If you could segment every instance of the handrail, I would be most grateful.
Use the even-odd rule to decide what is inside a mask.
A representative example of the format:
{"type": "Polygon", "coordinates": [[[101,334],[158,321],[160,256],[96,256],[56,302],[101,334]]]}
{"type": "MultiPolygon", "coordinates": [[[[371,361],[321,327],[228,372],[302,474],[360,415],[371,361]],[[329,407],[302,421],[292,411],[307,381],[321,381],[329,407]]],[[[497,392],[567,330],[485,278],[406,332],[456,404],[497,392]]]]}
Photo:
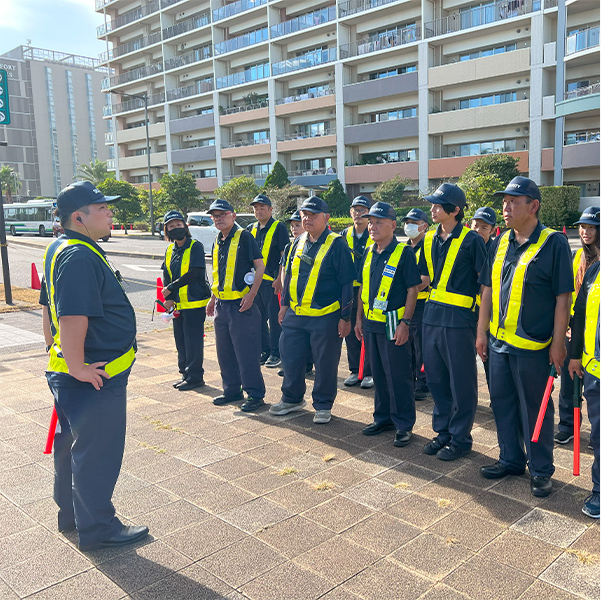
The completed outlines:
{"type": "Polygon", "coordinates": [[[601,85],[598,81],[597,83],[590,85],[586,87],[576,89],[565,92],[564,96],[564,100],[568,100],[601,92],[601,85]]]}
{"type": "Polygon", "coordinates": [[[240,0],[223,6],[217,9],[213,10],[213,21],[220,20],[237,14],[250,9],[266,4],[268,0],[240,0]]]}
{"type": "Polygon", "coordinates": [[[404,28],[398,28],[390,31],[385,35],[372,36],[347,44],[341,45],[340,50],[341,59],[379,51],[398,46],[419,41],[421,38],[421,29],[416,25],[412,25],[404,28]]]}
{"type": "Polygon", "coordinates": [[[97,27],[97,36],[99,37],[111,32],[118,28],[137,21],[159,10],[160,4],[159,0],[154,0],[122,14],[108,22],[97,27]]]}
{"type": "Polygon", "coordinates": [[[398,0],[349,0],[346,2],[339,3],[339,8],[340,18],[368,10],[373,8],[377,8],[397,1],[398,0]]]}
{"type": "Polygon", "coordinates": [[[294,18],[270,27],[272,39],[273,38],[292,33],[322,24],[336,19],[336,6],[330,6],[294,18]]]}
{"type": "Polygon", "coordinates": [[[257,103],[246,105],[237,106],[225,108],[219,111],[221,116],[240,113],[268,107],[269,103],[268,98],[267,100],[257,103]]]}
{"type": "MultiPolygon", "coordinates": [[[[124,102],[111,105],[111,111],[107,114],[114,114],[143,108],[145,104],[144,99],[140,98],[133,98],[124,102]]],[[[165,102],[165,92],[162,91],[154,94],[148,97],[148,106],[151,106],[165,102]]],[[[109,108],[108,106],[103,108],[109,108]]]]}
{"type": "Polygon", "coordinates": [[[126,83],[163,72],[163,62],[158,62],[153,64],[137,68],[103,80],[101,84],[101,89],[105,90],[116,85],[126,83]]]}
{"type": "Polygon", "coordinates": [[[214,87],[214,78],[209,78],[202,81],[198,81],[188,85],[172,89],[167,91],[166,98],[168,102],[208,92],[213,91],[214,87]]]}
{"type": "Polygon", "coordinates": [[[314,98],[323,97],[335,94],[335,89],[331,88],[326,88],[326,89],[299,95],[292,96],[288,96],[283,98],[277,99],[275,103],[277,105],[296,102],[314,98]]]}
{"type": "Polygon", "coordinates": [[[102,63],[124,55],[141,49],[161,41],[161,32],[158,31],[148,36],[145,36],[118,46],[106,52],[104,52],[99,55],[99,59],[102,63]]]}
{"type": "Polygon", "coordinates": [[[165,71],[195,63],[212,57],[212,50],[211,45],[200,48],[198,48],[188,53],[169,58],[165,60],[165,71]]]}
{"type": "Polygon", "coordinates": [[[599,46],[599,33],[600,29],[599,24],[595,26],[590,26],[581,30],[573,32],[566,37],[566,48],[565,52],[567,56],[593,47],[599,46]]]}
{"type": "Polygon", "coordinates": [[[236,50],[265,41],[269,39],[269,31],[267,27],[265,27],[215,44],[215,56],[236,50]]]}
{"type": "Polygon", "coordinates": [[[245,140],[233,141],[226,144],[222,145],[222,149],[232,148],[239,147],[244,147],[258,145],[270,144],[270,138],[264,138],[266,139],[254,140],[248,140],[250,139],[245,140]]]}
{"type": "Polygon", "coordinates": [[[277,141],[290,141],[306,139],[329,136],[336,134],[336,128],[330,128],[319,133],[290,133],[282,135],[277,135],[277,141]]]}
{"type": "Polygon", "coordinates": [[[201,13],[167,28],[163,29],[163,39],[166,40],[176,36],[199,28],[208,25],[210,22],[210,11],[206,11],[201,13]]]}
{"type": "Polygon", "coordinates": [[[336,60],[337,50],[335,47],[324,50],[319,50],[307,53],[305,55],[271,64],[273,76],[278,75],[331,62],[336,60]]]}

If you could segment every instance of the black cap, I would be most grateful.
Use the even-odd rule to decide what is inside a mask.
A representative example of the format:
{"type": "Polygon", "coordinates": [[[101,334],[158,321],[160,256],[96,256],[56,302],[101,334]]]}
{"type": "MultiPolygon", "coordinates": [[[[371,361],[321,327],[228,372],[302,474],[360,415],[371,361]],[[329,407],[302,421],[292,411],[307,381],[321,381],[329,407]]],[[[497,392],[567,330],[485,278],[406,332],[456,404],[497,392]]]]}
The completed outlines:
{"type": "Polygon", "coordinates": [[[258,194],[253,200],[250,204],[251,206],[255,204],[263,204],[268,206],[272,206],[272,204],[271,200],[267,196],[263,194],[258,194]]]}
{"type": "Polygon", "coordinates": [[[316,196],[312,196],[304,200],[299,210],[302,211],[310,212],[315,214],[320,213],[325,213],[329,214],[329,208],[326,202],[320,198],[316,196]]]}
{"type": "Polygon", "coordinates": [[[185,222],[184,216],[179,211],[173,210],[168,212],[164,215],[163,221],[164,225],[173,220],[181,220],[185,222]]]}
{"type": "Polygon", "coordinates": [[[581,224],[585,224],[594,225],[599,227],[600,223],[600,207],[596,206],[592,206],[585,209],[580,218],[574,225],[581,224]]]}
{"type": "Polygon", "coordinates": [[[401,219],[402,222],[406,222],[408,220],[422,220],[429,224],[429,219],[427,214],[422,210],[418,208],[413,208],[408,212],[406,216],[401,219]]]}
{"type": "Polygon", "coordinates": [[[360,206],[364,207],[368,209],[370,208],[371,204],[369,200],[365,196],[361,195],[358,196],[353,199],[351,206],[351,207],[360,206]]]}
{"type": "Polygon", "coordinates": [[[516,176],[510,181],[505,190],[496,192],[492,195],[527,196],[540,201],[541,197],[540,191],[538,185],[533,180],[520,176],[516,176]]]}
{"type": "Polygon", "coordinates": [[[296,210],[290,217],[285,220],[288,222],[294,221],[301,222],[302,218],[301,220],[300,210],[296,210]]]}
{"type": "Polygon", "coordinates": [[[390,204],[383,202],[375,202],[371,207],[368,214],[364,216],[369,217],[385,218],[387,219],[396,220],[396,214],[393,208],[390,204]]]}
{"type": "Polygon", "coordinates": [[[492,226],[497,225],[497,216],[495,211],[490,207],[479,207],[476,211],[471,219],[479,219],[483,221],[492,226]]]}
{"type": "Polygon", "coordinates": [[[228,201],[221,199],[215,199],[212,203],[207,211],[210,215],[213,210],[219,210],[228,212],[235,212],[233,207],[228,201]]]}
{"type": "Polygon", "coordinates": [[[434,204],[449,204],[460,208],[464,208],[466,204],[466,199],[465,194],[461,188],[454,184],[444,183],[430,196],[426,196],[425,200],[434,204]]]}
{"type": "Polygon", "coordinates": [[[71,184],[62,190],[57,197],[57,206],[60,214],[64,216],[70,214],[86,205],[101,203],[112,203],[120,200],[122,196],[104,196],[90,181],[80,181],[71,184]]]}

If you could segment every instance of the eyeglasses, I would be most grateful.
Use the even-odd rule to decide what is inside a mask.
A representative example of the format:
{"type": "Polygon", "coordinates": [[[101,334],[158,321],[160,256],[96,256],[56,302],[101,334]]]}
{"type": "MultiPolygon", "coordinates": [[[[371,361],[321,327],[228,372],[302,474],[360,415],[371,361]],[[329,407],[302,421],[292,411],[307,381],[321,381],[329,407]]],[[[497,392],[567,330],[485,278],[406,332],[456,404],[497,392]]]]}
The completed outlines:
{"type": "Polygon", "coordinates": [[[214,221],[217,220],[224,218],[229,215],[233,214],[232,211],[228,211],[219,215],[213,214],[212,217],[214,221]]]}

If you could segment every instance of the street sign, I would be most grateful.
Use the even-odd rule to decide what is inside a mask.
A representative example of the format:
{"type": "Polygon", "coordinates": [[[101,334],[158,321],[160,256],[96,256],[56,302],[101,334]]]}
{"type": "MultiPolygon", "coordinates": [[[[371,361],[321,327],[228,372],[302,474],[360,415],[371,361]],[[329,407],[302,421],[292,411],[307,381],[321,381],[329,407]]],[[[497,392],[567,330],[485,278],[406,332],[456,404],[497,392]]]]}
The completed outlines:
{"type": "Polygon", "coordinates": [[[8,83],[8,78],[6,70],[0,70],[0,125],[6,125],[10,124],[10,110],[9,106],[8,83]]]}

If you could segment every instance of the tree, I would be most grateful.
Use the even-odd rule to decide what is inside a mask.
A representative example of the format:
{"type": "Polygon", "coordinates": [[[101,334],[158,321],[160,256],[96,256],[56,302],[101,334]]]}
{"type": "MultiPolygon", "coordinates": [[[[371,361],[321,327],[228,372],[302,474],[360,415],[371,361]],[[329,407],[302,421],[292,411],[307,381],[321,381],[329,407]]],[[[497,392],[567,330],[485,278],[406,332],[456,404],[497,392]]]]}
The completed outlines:
{"type": "Polygon", "coordinates": [[[486,155],[478,159],[468,166],[459,180],[459,183],[464,190],[466,188],[462,185],[463,178],[471,178],[476,176],[489,175],[495,175],[500,181],[502,186],[498,189],[504,189],[507,184],[515,177],[521,175],[517,166],[519,159],[502,153],[496,154],[486,155]]]}
{"type": "Polygon", "coordinates": [[[264,190],[271,188],[282,188],[290,185],[288,174],[284,166],[278,161],[276,161],[271,172],[268,175],[265,181],[264,190]]]}
{"type": "Polygon", "coordinates": [[[303,187],[299,185],[291,185],[289,184],[283,187],[265,187],[262,192],[269,197],[274,208],[273,213],[274,218],[280,219],[286,215],[296,211],[297,200],[301,195],[303,187]]]}
{"type": "MultiPolygon", "coordinates": [[[[196,183],[195,179],[191,174],[186,173],[182,167],[178,173],[163,175],[159,181],[161,190],[164,194],[165,200],[165,208],[178,210],[185,215],[199,206],[200,191],[196,187],[196,183]]],[[[153,207],[154,205],[154,189],[153,191],[153,207]]]]}
{"type": "Polygon", "coordinates": [[[337,178],[329,182],[328,188],[321,196],[323,200],[327,202],[331,215],[338,216],[345,216],[349,213],[350,205],[350,200],[342,185],[337,178]]]}
{"type": "Polygon", "coordinates": [[[121,196],[121,200],[110,206],[115,215],[115,221],[120,224],[124,225],[125,232],[127,235],[127,225],[137,219],[141,218],[143,213],[137,188],[128,182],[110,178],[108,178],[96,185],[97,187],[105,196],[121,196]]]}
{"type": "Polygon", "coordinates": [[[477,208],[487,206],[491,207],[497,211],[497,219],[501,215],[502,205],[502,196],[493,196],[494,192],[504,189],[504,185],[495,173],[491,173],[465,174],[464,172],[459,184],[465,193],[467,202],[465,213],[468,219],[473,215],[477,208]]]}
{"type": "Polygon", "coordinates": [[[249,205],[256,195],[260,193],[260,189],[253,178],[249,176],[240,176],[232,179],[215,189],[215,196],[231,203],[234,208],[237,212],[249,212],[249,205]]]}
{"type": "Polygon", "coordinates": [[[6,195],[6,203],[9,204],[13,202],[12,194],[17,194],[21,186],[21,182],[16,171],[7,165],[0,168],[0,183],[3,191],[6,195]]]}
{"type": "Polygon", "coordinates": [[[89,181],[97,187],[97,185],[109,178],[114,178],[114,174],[107,171],[107,162],[96,159],[85,165],[81,165],[78,169],[76,177],[80,179],[80,180],[89,181]]]}
{"type": "Polygon", "coordinates": [[[412,179],[403,178],[399,175],[397,175],[392,178],[383,182],[377,186],[372,195],[373,199],[377,202],[385,202],[393,206],[397,206],[402,202],[404,189],[413,183],[412,179]]]}

